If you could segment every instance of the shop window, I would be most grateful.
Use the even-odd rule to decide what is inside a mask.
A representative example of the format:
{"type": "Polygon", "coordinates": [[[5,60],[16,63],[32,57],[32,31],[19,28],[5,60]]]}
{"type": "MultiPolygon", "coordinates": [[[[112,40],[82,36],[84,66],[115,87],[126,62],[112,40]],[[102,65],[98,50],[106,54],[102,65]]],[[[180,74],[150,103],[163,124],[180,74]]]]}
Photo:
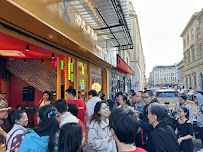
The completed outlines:
{"type": "Polygon", "coordinates": [[[87,75],[87,65],[82,62],[79,62],[78,60],[77,65],[77,74],[80,75],[87,75]]]}
{"type": "Polygon", "coordinates": [[[102,69],[91,66],[90,71],[91,72],[90,76],[91,88],[96,90],[98,92],[103,90],[102,87],[103,80],[101,79],[103,78],[102,75],[102,69]]]}

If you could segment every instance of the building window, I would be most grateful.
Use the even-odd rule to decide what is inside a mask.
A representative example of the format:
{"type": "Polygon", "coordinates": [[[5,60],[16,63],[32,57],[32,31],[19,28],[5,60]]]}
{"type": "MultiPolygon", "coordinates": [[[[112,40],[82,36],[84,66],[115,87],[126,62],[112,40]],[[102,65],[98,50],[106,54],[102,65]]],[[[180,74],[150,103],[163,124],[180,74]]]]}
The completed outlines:
{"type": "Polygon", "coordinates": [[[195,51],[193,47],[192,52],[192,61],[195,61],[195,51]]]}
{"type": "Polygon", "coordinates": [[[194,76],[194,85],[196,88],[196,76],[194,76]]]}
{"type": "Polygon", "coordinates": [[[195,38],[194,37],[194,32],[192,27],[191,32],[191,39],[195,38]]]}
{"type": "Polygon", "coordinates": [[[184,63],[186,66],[187,62],[187,57],[188,56],[184,55],[184,63]]]}
{"type": "Polygon", "coordinates": [[[189,44],[189,33],[187,36],[187,44],[189,44]]]}
{"type": "Polygon", "coordinates": [[[190,62],[190,51],[188,54],[188,65],[190,62]]]}
{"type": "Polygon", "coordinates": [[[188,89],[188,78],[186,78],[186,86],[188,89]]]}
{"type": "Polygon", "coordinates": [[[202,47],[200,42],[199,47],[199,55],[202,56],[203,52],[202,51],[202,47]]]}
{"type": "Polygon", "coordinates": [[[184,49],[186,45],[185,39],[183,41],[184,49]]]}

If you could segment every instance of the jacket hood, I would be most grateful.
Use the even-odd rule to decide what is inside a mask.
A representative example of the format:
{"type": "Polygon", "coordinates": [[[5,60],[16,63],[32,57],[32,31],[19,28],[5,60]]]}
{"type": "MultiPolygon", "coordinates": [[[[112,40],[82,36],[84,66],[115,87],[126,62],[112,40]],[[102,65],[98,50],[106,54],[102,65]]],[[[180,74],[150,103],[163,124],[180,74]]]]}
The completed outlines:
{"type": "Polygon", "coordinates": [[[195,95],[197,97],[198,101],[198,106],[199,106],[203,105],[203,96],[199,93],[195,95]]]}
{"type": "Polygon", "coordinates": [[[33,130],[27,130],[24,132],[25,136],[30,136],[30,137],[32,140],[34,142],[38,145],[46,149],[49,141],[49,136],[41,136],[41,137],[33,130]]]}

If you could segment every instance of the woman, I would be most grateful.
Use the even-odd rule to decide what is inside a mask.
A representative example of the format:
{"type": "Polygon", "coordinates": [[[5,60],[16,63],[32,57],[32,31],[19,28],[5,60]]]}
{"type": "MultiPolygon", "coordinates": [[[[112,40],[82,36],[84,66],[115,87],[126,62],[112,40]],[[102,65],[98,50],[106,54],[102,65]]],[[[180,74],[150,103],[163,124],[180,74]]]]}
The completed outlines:
{"type": "Polygon", "coordinates": [[[38,126],[33,130],[28,130],[25,132],[25,136],[23,140],[19,149],[19,152],[27,152],[31,151],[36,152],[45,152],[49,151],[50,152],[57,151],[57,149],[53,149],[56,147],[57,139],[57,133],[59,129],[59,125],[56,116],[57,116],[57,112],[56,111],[52,106],[48,105],[43,105],[39,110],[39,116],[40,120],[38,126]]]}
{"type": "Polygon", "coordinates": [[[81,125],[78,123],[66,123],[65,126],[64,124],[60,130],[59,140],[58,145],[59,152],[80,152],[81,148],[82,136],[83,136],[82,129],[81,125]]]}
{"type": "Polygon", "coordinates": [[[203,152],[203,98],[202,94],[198,94],[194,95],[194,100],[197,105],[197,124],[199,128],[201,143],[202,141],[202,147],[200,151],[198,152],[203,152]]]}
{"type": "Polygon", "coordinates": [[[23,136],[23,132],[27,129],[23,127],[26,127],[28,124],[28,118],[26,112],[22,110],[17,110],[19,111],[13,111],[11,115],[11,117],[9,117],[12,127],[12,129],[8,132],[6,140],[7,148],[7,152],[14,151],[18,151],[19,148],[24,135],[23,136]]]}
{"type": "Polygon", "coordinates": [[[109,108],[107,102],[103,101],[100,101],[96,103],[94,110],[94,112],[90,121],[91,122],[89,127],[88,138],[88,142],[87,151],[90,152],[112,152],[116,151],[115,141],[112,138],[112,136],[109,127],[109,118],[108,120],[109,114],[109,108]]]}
{"type": "Polygon", "coordinates": [[[41,99],[39,103],[39,107],[43,106],[44,105],[50,105],[51,103],[51,101],[49,101],[50,95],[48,91],[45,91],[43,94],[43,98],[41,99]]]}
{"type": "Polygon", "coordinates": [[[177,122],[177,123],[176,127],[177,125],[176,131],[175,131],[178,137],[178,142],[180,146],[180,151],[187,152],[192,152],[193,150],[193,142],[192,144],[193,130],[192,125],[190,121],[189,119],[188,121],[189,115],[189,110],[185,107],[181,106],[178,110],[179,119],[178,117],[177,122]]]}
{"type": "Polygon", "coordinates": [[[134,111],[134,110],[131,106],[130,102],[126,96],[125,95],[121,95],[121,98],[120,96],[118,101],[120,105],[119,104],[118,108],[124,108],[125,109],[134,111]]]}

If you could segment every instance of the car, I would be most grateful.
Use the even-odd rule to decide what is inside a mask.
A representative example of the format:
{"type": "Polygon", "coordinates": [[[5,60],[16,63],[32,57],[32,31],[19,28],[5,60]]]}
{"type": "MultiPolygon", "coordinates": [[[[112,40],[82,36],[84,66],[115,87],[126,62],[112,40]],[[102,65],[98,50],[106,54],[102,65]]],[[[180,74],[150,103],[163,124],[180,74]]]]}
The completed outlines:
{"type": "MultiPolygon", "coordinates": [[[[156,95],[157,99],[160,103],[168,106],[168,108],[173,109],[175,108],[175,104],[179,101],[179,96],[178,92],[174,91],[176,90],[170,89],[161,89],[157,91],[156,95]]],[[[196,117],[197,112],[196,103],[195,105],[194,101],[188,100],[185,102],[191,106],[193,110],[193,113],[196,117]]]]}

